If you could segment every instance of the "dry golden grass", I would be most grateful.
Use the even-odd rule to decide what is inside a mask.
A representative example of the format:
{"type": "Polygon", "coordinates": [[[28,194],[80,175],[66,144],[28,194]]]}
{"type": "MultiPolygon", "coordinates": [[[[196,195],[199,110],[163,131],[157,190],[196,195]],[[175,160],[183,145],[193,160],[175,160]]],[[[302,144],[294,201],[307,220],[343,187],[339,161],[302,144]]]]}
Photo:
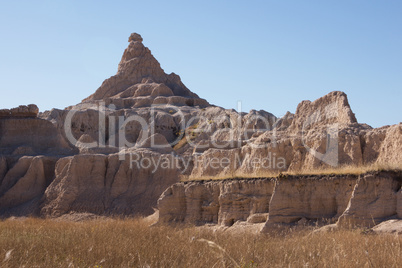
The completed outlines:
{"type": "Polygon", "coordinates": [[[325,168],[307,169],[291,171],[279,171],[273,170],[261,171],[253,173],[243,173],[235,172],[231,174],[227,174],[214,176],[192,177],[186,176],[181,176],[181,181],[213,180],[238,179],[261,178],[275,178],[281,175],[291,175],[295,176],[310,175],[340,175],[347,174],[358,175],[370,172],[386,170],[397,170],[401,171],[402,167],[399,165],[392,165],[380,164],[374,163],[376,164],[364,165],[357,166],[355,165],[347,165],[336,167],[325,168]]]}
{"type": "Polygon", "coordinates": [[[7,267],[302,267],[399,267],[402,262],[402,236],[380,235],[367,235],[358,230],[311,234],[304,232],[291,233],[284,236],[257,235],[249,233],[238,234],[225,232],[215,232],[209,229],[192,227],[179,229],[165,226],[150,227],[143,221],[135,219],[121,220],[97,220],[75,223],[36,219],[10,220],[0,222],[0,267],[7,267]]]}

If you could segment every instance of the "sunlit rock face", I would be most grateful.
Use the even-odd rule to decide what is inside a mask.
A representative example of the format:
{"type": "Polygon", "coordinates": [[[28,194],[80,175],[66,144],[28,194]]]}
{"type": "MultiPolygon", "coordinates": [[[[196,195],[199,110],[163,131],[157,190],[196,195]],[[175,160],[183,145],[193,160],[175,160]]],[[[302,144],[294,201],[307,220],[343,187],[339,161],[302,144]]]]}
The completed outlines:
{"type": "Polygon", "coordinates": [[[349,175],[324,179],[321,175],[310,179],[298,177],[292,180],[264,180],[198,183],[200,182],[180,183],[180,180],[252,177],[271,177],[287,171],[309,171],[353,165],[357,166],[374,164],[383,167],[398,167],[402,161],[402,124],[374,129],[367,125],[358,123],[344,92],[334,91],[314,101],[301,101],[294,114],[289,112],[281,118],[262,110],[252,110],[247,113],[215,106],[190,91],[176,74],[166,74],[145,44],[141,35],[134,33],[129,36],[129,43],[123,54],[115,75],[105,80],[95,92],[80,103],[63,109],[54,109],[40,113],[36,104],[0,110],[0,215],[40,215],[46,217],[54,217],[73,212],[88,212],[107,215],[147,215],[153,212],[160,196],[161,221],[201,224],[205,222],[227,226],[236,221],[246,221],[250,223],[292,223],[300,218],[330,218],[341,223],[354,220],[356,224],[366,224],[367,209],[362,209],[368,201],[378,220],[393,214],[400,215],[400,192],[397,179],[375,173],[363,180],[349,175]],[[373,195],[364,190],[369,188],[381,196],[373,195]],[[385,204],[389,209],[380,210],[385,204]]]}

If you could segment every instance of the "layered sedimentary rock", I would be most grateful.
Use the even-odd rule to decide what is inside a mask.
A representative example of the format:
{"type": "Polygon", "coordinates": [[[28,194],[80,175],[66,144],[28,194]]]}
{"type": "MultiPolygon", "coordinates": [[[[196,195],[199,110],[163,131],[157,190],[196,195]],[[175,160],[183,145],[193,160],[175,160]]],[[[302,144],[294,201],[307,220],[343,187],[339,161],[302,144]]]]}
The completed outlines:
{"type": "Polygon", "coordinates": [[[49,121],[37,118],[38,113],[38,109],[36,105],[30,105],[26,106],[20,106],[16,108],[8,110],[0,110],[0,153],[3,155],[23,155],[52,154],[68,154],[72,153],[73,149],[66,141],[59,130],[52,124],[49,121]]]}
{"type": "Polygon", "coordinates": [[[134,153],[105,155],[79,155],[60,159],[57,163],[55,171],[55,178],[46,190],[41,207],[41,214],[45,216],[58,216],[71,212],[88,212],[97,214],[116,215],[145,215],[152,214],[158,198],[163,191],[178,180],[178,170],[174,167],[176,159],[171,155],[163,155],[147,150],[139,150],[134,153]],[[141,159],[148,159],[143,163],[141,159]],[[162,158],[163,163],[159,162],[162,158]]]}
{"type": "Polygon", "coordinates": [[[336,223],[340,226],[361,226],[370,227],[380,222],[392,217],[401,219],[401,196],[402,172],[383,171],[357,175],[286,176],[281,176],[275,179],[247,179],[212,181],[202,181],[182,182],[174,184],[163,193],[158,201],[159,215],[159,221],[165,223],[183,223],[200,225],[211,223],[229,226],[238,221],[258,222],[262,220],[266,222],[262,231],[268,231],[274,227],[295,224],[302,220],[323,224],[336,223]]]}
{"type": "Polygon", "coordinates": [[[34,211],[44,216],[57,216],[71,212],[89,212],[99,214],[118,214],[131,215],[152,213],[159,196],[167,188],[160,200],[162,221],[200,224],[204,222],[229,225],[238,220],[253,222],[265,221],[270,212],[269,223],[291,223],[300,218],[317,219],[322,216],[334,222],[342,214],[340,223],[354,219],[355,224],[367,224],[367,209],[361,209],[366,190],[371,187],[378,194],[384,189],[381,196],[367,194],[370,210],[376,210],[375,221],[391,214],[401,215],[400,208],[401,199],[397,179],[381,178],[379,185],[374,187],[371,179],[364,180],[351,176],[327,176],[309,179],[304,177],[278,180],[263,180],[220,182],[194,182],[171,185],[179,181],[182,175],[192,178],[208,177],[265,176],[279,172],[341,167],[345,165],[370,165],[399,167],[402,160],[402,124],[374,129],[367,125],[358,123],[345,94],[336,90],[314,101],[304,101],[299,104],[294,115],[289,112],[281,118],[265,111],[252,110],[248,113],[216,107],[189,90],[175,73],[166,74],[138,34],[134,33],[129,38],[129,44],[122,57],[116,74],[103,82],[96,92],[78,104],[62,110],[54,109],[40,113],[35,105],[22,106],[12,109],[0,110],[0,213],[4,215],[34,211]],[[130,155],[139,161],[158,162],[158,165],[130,167],[130,155]],[[391,201],[397,204],[379,212],[378,208],[391,201]],[[170,158],[174,159],[168,169],[160,166],[170,158]],[[170,203],[178,205],[170,208],[170,203]]]}
{"type": "Polygon", "coordinates": [[[183,182],[178,183],[171,186],[162,194],[158,201],[159,217],[159,221],[165,223],[180,223],[201,225],[209,223],[214,224],[220,224],[228,226],[239,220],[245,221],[248,220],[254,223],[261,221],[264,222],[269,210],[269,203],[273,191],[274,181],[270,179],[249,179],[247,180],[205,181],[183,182]]]}
{"type": "Polygon", "coordinates": [[[57,161],[57,157],[42,156],[26,156],[19,158],[2,156],[0,159],[0,214],[5,215],[37,215],[41,198],[46,189],[53,180],[56,161],[57,161]]]}
{"type": "Polygon", "coordinates": [[[359,177],[347,207],[339,219],[338,225],[349,226],[347,225],[369,227],[377,224],[386,218],[394,216],[401,218],[400,212],[402,203],[398,202],[398,196],[401,192],[402,178],[402,172],[389,172],[380,172],[373,174],[369,174],[359,177]]]}
{"type": "Polygon", "coordinates": [[[33,104],[30,104],[26,106],[22,105],[18,107],[10,109],[1,109],[0,112],[0,118],[36,118],[39,112],[39,110],[37,106],[33,104]]]}
{"type": "Polygon", "coordinates": [[[351,197],[358,176],[348,175],[341,175],[339,176],[304,176],[300,177],[294,176],[289,176],[282,178],[276,180],[274,192],[270,204],[270,211],[268,224],[283,223],[293,223],[298,221],[303,218],[315,220],[325,219],[329,221],[335,221],[345,210],[351,197]]]}
{"type": "Polygon", "coordinates": [[[155,59],[148,48],[143,45],[143,39],[139,34],[133,33],[129,38],[129,45],[126,49],[119,64],[117,74],[105,80],[95,93],[84,100],[84,102],[92,102],[101,100],[106,102],[106,105],[113,104],[119,108],[143,107],[155,104],[187,105],[188,106],[209,106],[208,102],[200,98],[194,93],[189,90],[181,81],[180,77],[174,73],[166,74],[160,66],[159,62],[155,59]]]}

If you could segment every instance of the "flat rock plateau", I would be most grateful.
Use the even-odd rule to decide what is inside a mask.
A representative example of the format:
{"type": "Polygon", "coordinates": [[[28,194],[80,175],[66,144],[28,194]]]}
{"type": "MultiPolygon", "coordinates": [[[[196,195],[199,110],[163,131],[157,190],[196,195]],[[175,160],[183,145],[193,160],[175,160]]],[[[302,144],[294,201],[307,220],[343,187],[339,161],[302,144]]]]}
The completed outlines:
{"type": "Polygon", "coordinates": [[[148,216],[159,210],[158,223],[225,226],[258,225],[263,233],[281,227],[314,224],[323,228],[354,227],[371,227],[380,232],[401,232],[402,210],[402,174],[400,170],[402,159],[402,123],[375,129],[366,124],[358,123],[344,92],[334,91],[314,101],[302,101],[297,107],[295,114],[289,112],[280,118],[268,112],[252,110],[248,113],[225,109],[211,104],[188,89],[177,74],[166,74],[138,34],[132,33],[115,75],[105,80],[95,92],[77,105],[41,112],[35,104],[0,110],[0,216],[4,218],[14,216],[31,216],[49,218],[66,217],[71,214],[106,216],[148,216]],[[361,172],[347,172],[345,167],[353,167],[361,172]]]}

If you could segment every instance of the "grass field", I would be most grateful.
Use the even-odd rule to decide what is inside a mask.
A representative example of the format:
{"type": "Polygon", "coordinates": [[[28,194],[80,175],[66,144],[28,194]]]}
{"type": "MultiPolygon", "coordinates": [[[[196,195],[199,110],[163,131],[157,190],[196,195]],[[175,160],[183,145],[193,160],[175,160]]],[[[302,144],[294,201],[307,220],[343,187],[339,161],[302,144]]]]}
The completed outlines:
{"type": "Polygon", "coordinates": [[[282,175],[300,176],[307,175],[345,175],[347,174],[358,175],[370,172],[383,171],[402,171],[402,167],[400,164],[396,165],[392,165],[380,164],[374,163],[376,164],[362,165],[345,165],[333,168],[333,167],[297,170],[295,171],[262,171],[251,173],[243,173],[235,172],[232,174],[228,174],[213,176],[194,177],[190,176],[182,176],[180,181],[214,180],[236,179],[259,178],[275,178],[282,175]]]}
{"type": "Polygon", "coordinates": [[[363,267],[401,267],[402,259],[402,236],[366,234],[360,230],[342,230],[329,233],[312,234],[306,231],[295,232],[284,235],[258,235],[250,233],[235,233],[215,231],[211,229],[190,227],[181,229],[163,226],[151,227],[143,220],[136,219],[116,220],[95,220],[80,222],[57,222],[53,220],[31,219],[17,220],[0,221],[0,267],[363,267]]]}

